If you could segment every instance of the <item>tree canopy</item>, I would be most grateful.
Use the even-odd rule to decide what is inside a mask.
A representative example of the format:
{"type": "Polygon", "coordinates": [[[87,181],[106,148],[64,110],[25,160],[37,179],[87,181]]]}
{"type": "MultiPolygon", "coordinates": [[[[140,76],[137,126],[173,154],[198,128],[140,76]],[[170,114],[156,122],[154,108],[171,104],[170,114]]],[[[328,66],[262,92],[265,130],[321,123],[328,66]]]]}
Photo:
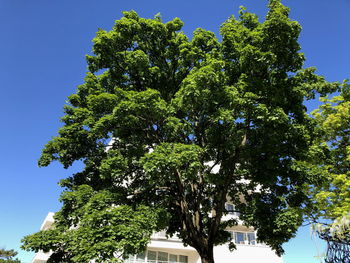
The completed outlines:
{"type": "Polygon", "coordinates": [[[345,80],[338,94],[326,97],[321,97],[322,104],[313,114],[318,123],[320,134],[319,141],[311,148],[314,154],[314,158],[320,174],[325,178],[321,183],[311,187],[312,199],[314,205],[311,215],[311,221],[317,224],[314,227],[320,237],[328,243],[325,262],[348,262],[350,253],[350,86],[345,80]]]}
{"type": "Polygon", "coordinates": [[[52,229],[36,233],[24,239],[23,247],[30,250],[54,251],[51,262],[86,262],[93,259],[97,262],[116,262],[130,254],[143,251],[153,231],[165,229],[168,235],[178,235],[185,244],[195,248],[204,262],[213,262],[213,246],[227,242],[230,234],[224,229],[238,224],[238,219],[221,220],[226,213],[225,202],[231,201],[241,213],[240,218],[244,223],[257,229],[258,240],[271,246],[279,255],[283,253],[282,244],[294,236],[303,219],[305,208],[308,204],[309,185],[316,184],[320,176],[309,169],[307,163],[313,155],[309,152],[319,133],[316,120],[309,116],[303,101],[314,98],[317,93],[325,94],[339,88],[340,83],[330,83],[315,73],[316,68],[303,68],[304,56],[298,43],[301,26],[289,18],[289,9],[276,0],[271,0],[265,20],[261,23],[255,14],[249,13],[242,6],[238,17],[231,16],[220,27],[221,41],[211,32],[200,28],[194,31],[192,38],[187,37],[181,30],[183,23],[178,17],[164,24],[160,16],[150,19],[140,18],[135,11],[125,12],[123,17],[116,21],[111,31],[99,30],[94,38],[93,55],[87,56],[88,70],[85,81],[69,99],[64,107],[63,126],[58,133],[44,148],[38,165],[45,166],[57,160],[66,168],[78,161],[84,162],[84,169],[61,182],[64,191],[61,196],[62,208],[55,216],[55,223],[52,229]]]}
{"type": "Polygon", "coordinates": [[[7,250],[3,248],[0,248],[0,263],[21,263],[20,260],[19,260],[16,258],[15,257],[18,253],[15,251],[11,249],[12,250],[7,250]]]}
{"type": "MultiPolygon", "coordinates": [[[[320,139],[314,148],[323,154],[317,154],[317,163],[321,165],[322,172],[326,175],[327,180],[322,184],[315,188],[316,192],[314,195],[316,204],[319,208],[315,217],[318,220],[322,219],[334,221],[339,220],[343,217],[349,215],[350,211],[350,85],[346,82],[344,82],[339,94],[328,97],[321,97],[322,105],[316,110],[313,113],[319,125],[321,132],[320,139]]],[[[326,221],[322,221],[326,224],[326,221]]]]}

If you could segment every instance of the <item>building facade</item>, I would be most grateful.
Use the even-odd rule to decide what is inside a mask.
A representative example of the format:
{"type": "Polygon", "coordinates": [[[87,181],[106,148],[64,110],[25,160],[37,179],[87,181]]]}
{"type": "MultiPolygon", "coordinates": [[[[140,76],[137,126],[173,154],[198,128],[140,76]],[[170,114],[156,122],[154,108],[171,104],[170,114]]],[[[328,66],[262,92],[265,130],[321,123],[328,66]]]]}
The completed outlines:
{"type": "MultiPolygon", "coordinates": [[[[277,256],[268,245],[256,242],[256,233],[253,228],[248,228],[239,223],[238,225],[227,230],[231,233],[232,240],[235,242],[237,249],[231,252],[226,244],[214,247],[214,258],[216,263],[228,263],[232,262],[239,263],[282,263],[282,258],[277,256]]],[[[201,259],[195,249],[189,246],[184,246],[181,240],[176,237],[167,238],[165,232],[160,232],[152,234],[151,242],[147,245],[147,249],[144,253],[130,256],[124,263],[201,263],[201,259]]],[[[44,253],[40,252],[36,254],[31,263],[45,263],[49,257],[51,253],[44,253]]],[[[49,229],[52,225],[54,221],[53,217],[54,213],[49,213],[45,219],[40,229],[45,230],[49,229]]],[[[230,213],[223,218],[223,220],[238,216],[234,212],[230,213]]],[[[230,206],[228,203],[227,210],[230,210],[230,206]]]]}

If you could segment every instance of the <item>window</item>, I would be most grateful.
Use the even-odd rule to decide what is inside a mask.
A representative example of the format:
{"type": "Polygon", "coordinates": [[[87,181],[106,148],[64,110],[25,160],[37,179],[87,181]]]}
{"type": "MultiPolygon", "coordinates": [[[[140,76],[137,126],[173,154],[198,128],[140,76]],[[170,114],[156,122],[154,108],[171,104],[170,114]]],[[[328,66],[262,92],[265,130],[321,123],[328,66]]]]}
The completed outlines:
{"type": "Polygon", "coordinates": [[[238,217],[240,216],[240,212],[235,211],[235,209],[236,209],[234,205],[229,203],[225,203],[225,208],[228,213],[228,214],[237,216],[238,217]]]}
{"type": "Polygon", "coordinates": [[[230,233],[231,237],[229,240],[235,240],[233,241],[237,244],[243,244],[256,245],[258,244],[256,240],[256,236],[255,232],[241,232],[227,231],[230,233]]]}
{"type": "Polygon", "coordinates": [[[188,263],[188,256],[182,255],[170,254],[166,252],[148,250],[147,253],[141,253],[137,255],[132,255],[127,259],[123,262],[128,263],[188,263]]]}
{"type": "Polygon", "coordinates": [[[182,263],[188,263],[188,257],[186,256],[180,255],[179,258],[179,262],[182,263]]]}
{"type": "Polygon", "coordinates": [[[232,204],[226,203],[225,206],[226,211],[230,214],[234,214],[234,205],[232,204]]]}
{"type": "Polygon", "coordinates": [[[158,259],[157,263],[168,263],[168,253],[162,252],[158,252],[158,259]]]}
{"type": "Polygon", "coordinates": [[[169,263],[177,263],[178,262],[177,259],[177,255],[169,254],[169,263]]]}
{"type": "Polygon", "coordinates": [[[255,233],[253,232],[248,232],[247,234],[248,244],[252,245],[256,245],[256,240],[255,233]]]}
{"type": "Polygon", "coordinates": [[[235,243],[238,244],[245,244],[245,233],[243,232],[235,232],[235,243]]]}
{"type": "Polygon", "coordinates": [[[228,241],[235,240],[235,235],[233,231],[228,231],[230,235],[230,238],[229,236],[228,241]]]}
{"type": "Polygon", "coordinates": [[[156,260],[157,256],[156,258],[157,252],[155,251],[148,251],[147,256],[147,262],[156,262],[156,260]]]}

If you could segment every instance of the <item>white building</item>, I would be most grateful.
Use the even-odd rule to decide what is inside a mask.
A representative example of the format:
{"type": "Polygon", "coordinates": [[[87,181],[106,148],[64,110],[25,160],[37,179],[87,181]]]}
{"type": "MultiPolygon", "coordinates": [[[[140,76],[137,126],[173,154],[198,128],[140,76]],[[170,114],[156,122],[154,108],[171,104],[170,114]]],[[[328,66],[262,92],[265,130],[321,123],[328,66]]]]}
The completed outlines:
{"type": "MultiPolygon", "coordinates": [[[[228,263],[232,262],[243,263],[282,263],[282,258],[278,257],[269,247],[256,241],[256,234],[252,228],[248,228],[242,225],[238,225],[228,230],[231,234],[234,241],[237,247],[234,251],[230,252],[227,245],[216,246],[214,249],[214,258],[216,263],[228,263]]],[[[167,238],[164,232],[158,232],[153,235],[145,253],[132,256],[126,260],[126,263],[181,263],[201,263],[201,259],[195,249],[189,246],[185,247],[177,237],[167,238]]],[[[39,252],[35,256],[31,263],[45,263],[50,255],[49,253],[43,253],[39,252]]],[[[41,230],[45,230],[51,227],[54,221],[53,217],[54,213],[49,213],[45,219],[41,227],[41,230]]],[[[222,219],[224,220],[230,218],[228,217],[238,216],[233,213],[231,213],[222,219]]],[[[231,210],[228,203],[227,211],[231,210]]]]}

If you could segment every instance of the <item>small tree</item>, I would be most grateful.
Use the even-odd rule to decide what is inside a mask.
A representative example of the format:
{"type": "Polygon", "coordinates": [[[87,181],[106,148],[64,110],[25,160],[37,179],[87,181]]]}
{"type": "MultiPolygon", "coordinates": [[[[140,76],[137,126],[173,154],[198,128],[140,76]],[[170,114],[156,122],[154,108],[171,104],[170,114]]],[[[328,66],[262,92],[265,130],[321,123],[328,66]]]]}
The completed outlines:
{"type": "Polygon", "coordinates": [[[143,251],[153,231],[166,229],[168,235],[178,235],[185,244],[195,248],[204,263],[214,263],[213,247],[228,240],[229,234],[225,229],[238,223],[237,219],[221,220],[226,213],[225,202],[229,199],[241,213],[241,220],[257,229],[258,239],[270,245],[279,255],[283,253],[282,244],[292,238],[303,219],[303,209],[307,200],[307,186],[318,178],[307,169],[305,163],[310,157],[309,149],[315,137],[315,121],[309,117],[303,104],[305,98],[313,98],[316,91],[324,92],[335,89],[339,84],[331,84],[315,74],[313,68],[303,69],[304,57],[297,40],[301,29],[298,23],[289,19],[289,9],[276,0],[271,0],[265,21],[260,23],[257,16],[241,9],[238,18],[230,17],[221,27],[221,43],[211,31],[196,29],[191,40],[181,30],[183,23],[177,18],[164,24],[158,15],[153,19],[140,18],[134,11],[124,13],[124,17],[116,22],[111,31],[99,30],[94,40],[93,55],[87,57],[89,68],[84,84],[78,87],[77,93],[70,96],[62,120],[64,125],[44,149],[38,165],[45,166],[58,159],[66,169],[79,159],[86,167],[60,183],[66,189],[61,198],[64,207],[56,214],[54,228],[25,238],[23,247],[32,250],[55,251],[51,259],[55,262],[86,262],[93,259],[97,262],[116,262],[129,254],[143,251]]]}
{"type": "Polygon", "coordinates": [[[326,220],[339,220],[350,213],[350,122],[350,85],[344,82],[338,94],[332,97],[321,97],[322,104],[313,114],[319,125],[320,132],[321,136],[316,145],[312,148],[314,151],[323,154],[316,154],[315,158],[318,157],[317,164],[322,164],[320,169],[328,180],[323,180],[323,184],[316,185],[319,187],[314,188],[315,192],[314,197],[317,207],[315,218],[319,219],[325,219],[324,223],[327,224],[326,220]]]}
{"type": "Polygon", "coordinates": [[[326,180],[321,180],[322,183],[314,185],[311,189],[314,205],[314,209],[311,214],[311,219],[316,225],[320,237],[328,243],[326,262],[332,263],[343,262],[349,262],[350,250],[350,146],[350,85],[344,82],[337,95],[330,97],[321,97],[322,104],[313,114],[318,123],[320,134],[321,135],[315,145],[311,148],[316,162],[317,168],[326,180]]]}
{"type": "Polygon", "coordinates": [[[8,250],[1,248],[0,249],[0,263],[21,263],[19,262],[21,261],[16,258],[14,258],[18,253],[16,251],[12,250],[8,250]]]}

